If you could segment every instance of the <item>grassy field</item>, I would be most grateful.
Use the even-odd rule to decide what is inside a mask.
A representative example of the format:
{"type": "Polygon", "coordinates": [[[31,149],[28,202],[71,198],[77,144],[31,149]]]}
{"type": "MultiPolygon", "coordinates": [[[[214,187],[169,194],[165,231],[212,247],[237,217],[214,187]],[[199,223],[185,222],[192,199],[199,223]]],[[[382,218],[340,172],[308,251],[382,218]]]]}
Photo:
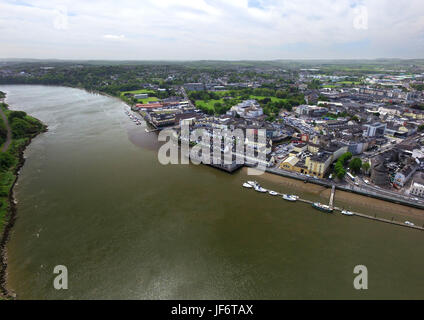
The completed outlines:
{"type": "Polygon", "coordinates": [[[146,99],[137,99],[137,103],[139,103],[146,104],[150,102],[154,102],[159,101],[159,99],[155,97],[149,97],[146,99]]]}
{"type": "Polygon", "coordinates": [[[330,84],[326,84],[322,86],[325,88],[334,88],[346,86],[357,85],[359,85],[363,82],[359,81],[341,81],[334,83],[330,84]]]}
{"type": "Polygon", "coordinates": [[[272,102],[287,102],[288,100],[289,99],[285,99],[276,97],[257,96],[252,95],[248,97],[251,99],[260,100],[267,98],[270,98],[272,102]]]}
{"type": "Polygon", "coordinates": [[[214,105],[215,103],[219,103],[223,104],[224,102],[224,100],[222,99],[218,100],[210,100],[206,101],[202,100],[197,100],[196,102],[196,106],[203,109],[214,110],[214,105]]]}
{"type": "MultiPolygon", "coordinates": [[[[214,107],[215,103],[220,103],[224,105],[225,101],[224,99],[220,99],[218,100],[207,100],[209,101],[201,100],[196,100],[196,105],[198,108],[216,111],[214,107]]],[[[288,100],[286,99],[279,98],[275,97],[272,97],[260,96],[250,95],[248,99],[261,100],[266,98],[270,98],[272,102],[284,102],[288,100]]],[[[233,106],[243,101],[240,96],[236,97],[233,97],[233,99],[231,99],[231,106],[233,106]]],[[[227,94],[223,94],[220,96],[225,97],[226,95],[227,94]]]]}
{"type": "Polygon", "coordinates": [[[121,98],[125,98],[125,94],[134,94],[132,95],[139,94],[149,94],[149,96],[147,99],[137,99],[137,103],[148,104],[146,103],[152,102],[159,101],[159,98],[151,96],[150,95],[156,94],[157,93],[153,90],[145,89],[141,89],[139,90],[129,91],[121,92],[121,98]]]}

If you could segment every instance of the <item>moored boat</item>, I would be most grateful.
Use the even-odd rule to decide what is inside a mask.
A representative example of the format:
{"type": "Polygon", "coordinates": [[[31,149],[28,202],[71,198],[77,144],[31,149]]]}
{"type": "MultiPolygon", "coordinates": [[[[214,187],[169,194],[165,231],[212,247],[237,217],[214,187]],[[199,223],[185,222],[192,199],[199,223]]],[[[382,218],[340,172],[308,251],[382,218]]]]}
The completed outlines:
{"type": "Polygon", "coordinates": [[[256,187],[255,185],[255,191],[257,191],[261,193],[266,193],[267,191],[267,189],[260,187],[262,186],[257,185],[256,187]]]}
{"type": "Polygon", "coordinates": [[[354,215],[353,212],[345,210],[342,210],[341,212],[343,215],[352,216],[354,215]]]}
{"type": "Polygon", "coordinates": [[[319,210],[327,213],[331,213],[333,212],[333,208],[330,207],[330,206],[322,204],[318,202],[316,202],[312,204],[313,207],[319,210]]]}
{"type": "Polygon", "coordinates": [[[248,183],[243,183],[243,187],[248,188],[253,188],[253,186],[248,183]]]}
{"type": "Polygon", "coordinates": [[[276,192],[271,190],[270,189],[269,194],[273,196],[277,196],[279,194],[276,192]]]}
{"type": "Polygon", "coordinates": [[[290,201],[294,202],[298,200],[299,197],[295,195],[291,195],[283,194],[283,196],[282,196],[284,200],[290,201]]]}

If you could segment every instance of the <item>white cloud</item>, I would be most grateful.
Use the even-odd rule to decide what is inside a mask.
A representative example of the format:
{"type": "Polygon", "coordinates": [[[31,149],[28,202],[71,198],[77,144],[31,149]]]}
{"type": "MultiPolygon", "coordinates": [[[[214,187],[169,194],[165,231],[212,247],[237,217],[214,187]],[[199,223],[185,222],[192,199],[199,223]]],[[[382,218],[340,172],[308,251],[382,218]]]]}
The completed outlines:
{"type": "Polygon", "coordinates": [[[2,45],[0,57],[11,57],[113,59],[265,59],[288,58],[349,58],[398,57],[420,57],[424,51],[424,22],[422,15],[424,4],[421,0],[410,0],[406,3],[394,0],[263,0],[252,2],[245,0],[147,0],[140,2],[130,0],[112,1],[94,0],[90,1],[74,0],[55,1],[35,0],[28,3],[7,1],[0,2],[0,41],[2,45]],[[365,8],[368,15],[367,24],[358,25],[358,8],[365,8]],[[121,40],[118,48],[113,41],[104,40],[121,40]]]}
{"type": "Polygon", "coordinates": [[[55,16],[53,22],[54,28],[58,30],[67,30],[68,28],[68,18],[67,7],[65,6],[57,6],[55,10],[55,16]]]}
{"type": "Polygon", "coordinates": [[[123,40],[125,39],[125,35],[115,35],[107,34],[109,35],[104,35],[103,38],[113,40],[123,40]]]}

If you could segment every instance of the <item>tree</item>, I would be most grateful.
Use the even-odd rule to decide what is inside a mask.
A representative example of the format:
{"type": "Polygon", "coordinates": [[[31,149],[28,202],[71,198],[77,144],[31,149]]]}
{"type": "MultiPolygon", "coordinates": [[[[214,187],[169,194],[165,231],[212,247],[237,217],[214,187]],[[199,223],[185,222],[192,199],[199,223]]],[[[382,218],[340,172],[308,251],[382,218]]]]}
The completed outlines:
{"type": "Polygon", "coordinates": [[[359,158],[355,158],[350,161],[349,166],[352,172],[356,173],[357,175],[360,171],[362,166],[362,160],[359,158]]]}
{"type": "Polygon", "coordinates": [[[23,119],[27,116],[26,112],[20,111],[12,111],[11,113],[10,111],[9,117],[8,115],[9,121],[14,121],[12,120],[16,118],[23,119]]]}
{"type": "Polygon", "coordinates": [[[2,170],[6,170],[10,168],[13,164],[14,160],[14,157],[8,153],[6,152],[1,152],[0,155],[0,169],[2,170]]]}
{"type": "Polygon", "coordinates": [[[362,168],[366,174],[369,170],[370,168],[370,166],[369,162],[364,162],[362,166],[362,168]]]}
{"type": "Polygon", "coordinates": [[[345,176],[346,172],[346,170],[344,167],[351,158],[352,158],[352,154],[350,152],[346,152],[338,159],[335,165],[334,170],[335,175],[340,179],[341,179],[345,176]]]}

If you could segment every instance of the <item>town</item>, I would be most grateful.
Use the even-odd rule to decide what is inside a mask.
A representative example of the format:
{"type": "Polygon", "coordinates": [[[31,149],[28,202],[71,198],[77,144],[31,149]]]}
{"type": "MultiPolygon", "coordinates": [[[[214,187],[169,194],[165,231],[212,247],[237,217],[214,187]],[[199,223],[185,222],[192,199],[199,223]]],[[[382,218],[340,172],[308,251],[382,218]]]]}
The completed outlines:
{"type": "MultiPolygon", "coordinates": [[[[232,141],[232,150],[236,150],[238,144],[266,153],[266,171],[275,174],[331,187],[335,185],[340,189],[420,208],[424,208],[424,66],[420,61],[407,61],[401,65],[385,61],[374,65],[353,63],[348,65],[328,64],[304,65],[300,63],[276,62],[238,63],[208,62],[150,64],[93,66],[84,62],[74,63],[4,63],[0,68],[0,83],[57,84],[78,87],[115,96],[121,99],[131,107],[132,113],[128,113],[136,124],[140,125],[143,117],[149,125],[148,132],[172,128],[178,133],[182,124],[188,125],[191,131],[201,128],[208,131],[212,140],[214,129],[245,132],[263,130],[266,134],[266,143],[260,143],[254,140],[232,141]]],[[[233,157],[233,164],[213,165],[230,173],[241,167],[233,157]]]]}

